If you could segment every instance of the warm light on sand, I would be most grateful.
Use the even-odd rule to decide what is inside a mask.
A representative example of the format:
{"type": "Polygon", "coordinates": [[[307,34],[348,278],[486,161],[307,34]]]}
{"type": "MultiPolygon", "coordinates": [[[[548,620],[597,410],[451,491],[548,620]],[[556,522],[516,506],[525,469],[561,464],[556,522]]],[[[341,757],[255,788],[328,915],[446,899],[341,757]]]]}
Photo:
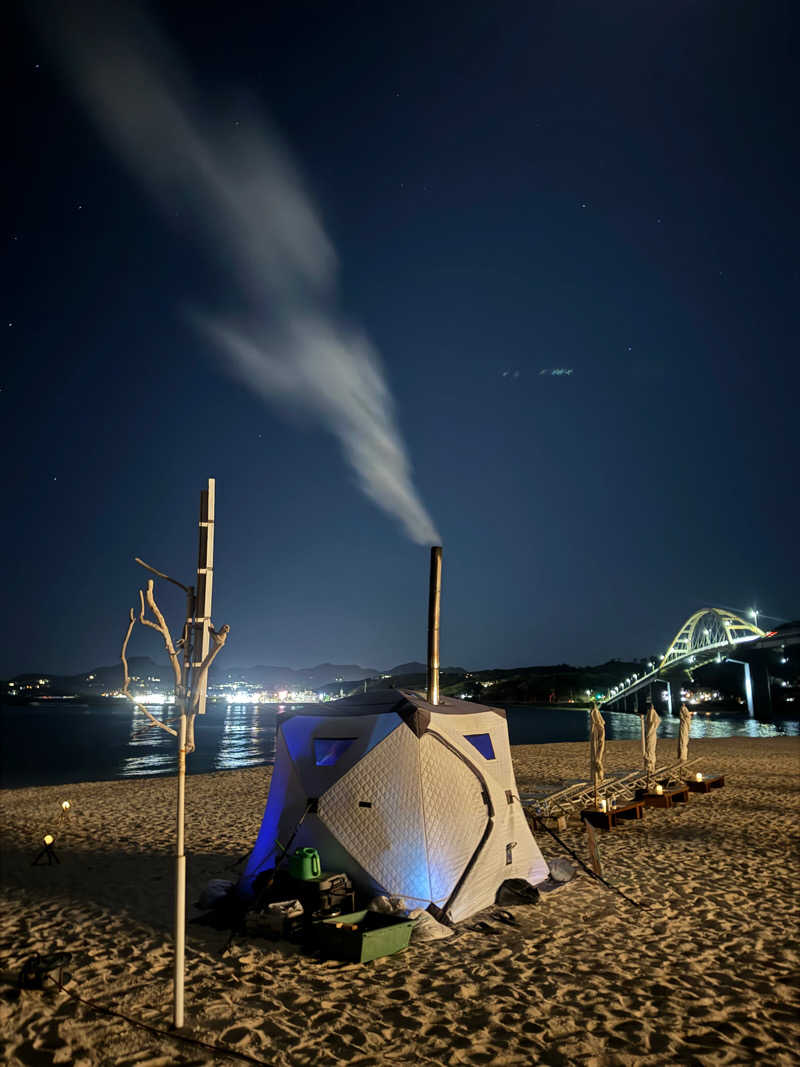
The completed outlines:
{"type": "MultiPolygon", "coordinates": [[[[491,906],[486,916],[503,934],[464,930],[464,936],[412,947],[378,964],[317,966],[315,974],[331,1007],[309,1023],[309,966],[298,947],[235,935],[237,984],[223,981],[217,956],[224,934],[199,924],[187,926],[191,981],[186,984],[186,1007],[194,1037],[231,1046],[263,1063],[287,1060],[287,1035],[301,1036],[297,1060],[347,1067],[357,1046],[379,1063],[415,1062],[412,1042],[433,1028],[430,1062],[448,1064],[475,1052],[474,1063],[536,1063],[556,1048],[568,1065],[606,1059],[666,1067],[695,1060],[791,1064],[798,1059],[786,1000],[796,972],[797,901],[786,887],[797,871],[795,827],[800,796],[800,737],[694,739],[686,778],[693,783],[699,765],[725,776],[725,785],[710,798],[697,796],[673,810],[650,807],[638,818],[595,833],[604,876],[646,907],[636,908],[584,873],[546,895],[538,906],[510,910],[519,927],[505,927],[491,906]],[[407,1004],[421,1028],[409,1035],[407,1004]],[[342,1025],[355,1043],[339,1044],[342,1025]],[[539,997],[545,968],[548,995],[539,997]],[[442,1026],[442,1004],[448,1004],[447,1026],[442,1026]],[[753,980],[759,982],[755,1012],[753,980]]],[[[71,784],[69,795],[50,787],[0,790],[3,907],[0,911],[0,940],[20,959],[67,943],[87,956],[73,963],[75,992],[146,1022],[153,1019],[154,996],[165,1019],[170,1001],[174,891],[168,863],[174,844],[172,782],[156,777],[71,784]],[[44,829],[67,795],[72,805],[68,834],[44,829]],[[45,833],[60,840],[63,848],[41,844],[45,833]]],[[[6,1063],[31,1063],[42,1041],[48,1044],[40,1059],[97,1067],[147,1054],[157,1062],[176,1063],[176,1045],[170,1037],[132,1029],[126,1021],[61,1008],[51,995],[24,993],[11,1004],[0,997],[0,1041],[6,1063]]],[[[238,857],[252,849],[263,818],[270,768],[192,774],[187,841],[192,850],[190,900],[222,871],[220,857],[238,857]]],[[[512,747],[517,784],[521,793],[586,777],[587,743],[581,742],[512,747]]],[[[638,739],[606,742],[606,774],[628,773],[639,763],[640,745],[638,739]]],[[[588,857],[583,829],[555,830],[584,862],[588,857]]],[[[549,833],[535,835],[547,860],[563,854],[549,833]]],[[[597,808],[615,812],[611,796],[598,789],[597,808]]],[[[666,762],[672,755],[672,739],[658,741],[666,762]]],[[[672,787],[651,774],[650,789],[661,783],[666,797],[672,787]]]]}
{"type": "Polygon", "coordinates": [[[63,811],[67,812],[71,809],[71,804],[69,800],[64,800],[61,805],[63,811]]]}

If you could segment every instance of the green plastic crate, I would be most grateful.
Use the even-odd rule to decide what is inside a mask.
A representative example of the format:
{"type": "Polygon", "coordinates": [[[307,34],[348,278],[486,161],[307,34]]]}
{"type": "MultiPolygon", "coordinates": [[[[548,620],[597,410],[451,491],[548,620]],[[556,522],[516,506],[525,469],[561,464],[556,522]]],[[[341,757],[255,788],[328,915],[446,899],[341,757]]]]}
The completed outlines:
{"type": "Polygon", "coordinates": [[[317,921],[314,926],[317,942],[325,956],[347,961],[366,962],[404,950],[408,946],[414,920],[387,914],[364,910],[317,921]]]}

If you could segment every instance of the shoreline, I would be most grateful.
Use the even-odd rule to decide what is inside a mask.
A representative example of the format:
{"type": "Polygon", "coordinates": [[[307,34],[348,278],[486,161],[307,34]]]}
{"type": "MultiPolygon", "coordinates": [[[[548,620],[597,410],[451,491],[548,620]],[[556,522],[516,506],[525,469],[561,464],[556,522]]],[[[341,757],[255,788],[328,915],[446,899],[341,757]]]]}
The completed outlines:
{"type": "MultiPolygon", "coordinates": [[[[237,938],[228,956],[219,955],[228,934],[190,923],[187,930],[187,1014],[191,1033],[283,1067],[329,1064],[584,1064],[605,1067],[756,1062],[798,1064],[797,887],[800,882],[800,737],[693,740],[689,753],[705,773],[724,772],[726,787],[671,811],[648,810],[643,821],[597,836],[605,877],[646,908],[638,909],[581,875],[531,908],[513,908],[517,928],[489,919],[490,932],[475,928],[475,916],[457,927],[456,936],[361,966],[315,962],[287,944],[237,938]]],[[[2,790],[0,949],[5,997],[0,998],[0,1035],[6,1063],[61,1062],[80,1066],[234,1062],[94,1014],[55,989],[9,994],[18,969],[33,951],[72,951],[70,989],[157,1027],[170,1025],[175,776],[2,790]],[[44,832],[53,833],[59,866],[30,866],[44,832]],[[73,803],[68,819],[59,812],[63,798],[73,803]]],[[[190,775],[186,793],[190,904],[211,877],[236,877],[229,866],[253,845],[263,813],[271,767],[190,775]]],[[[587,773],[589,746],[581,741],[512,747],[519,791],[587,773]]],[[[636,741],[608,741],[606,771],[639,765],[636,741]]],[[[570,827],[560,837],[586,859],[584,831],[570,827]]],[[[663,738],[658,745],[658,763],[673,762],[675,741],[663,738]]],[[[561,854],[554,841],[544,834],[536,836],[546,859],[561,854]]]]}
{"type": "MultiPolygon", "coordinates": [[[[147,780],[173,776],[178,760],[172,740],[155,728],[146,727],[144,717],[75,709],[63,717],[47,708],[37,720],[28,722],[28,708],[9,708],[0,721],[0,791],[116,780],[147,780]],[[42,748],[41,735],[49,735],[50,742],[42,748]],[[80,718],[93,713],[93,719],[80,718]]],[[[274,753],[273,738],[277,720],[271,707],[213,710],[200,723],[197,751],[187,760],[189,776],[269,765],[274,753]],[[228,716],[236,720],[237,728],[228,732],[228,716]]],[[[505,706],[512,745],[588,741],[588,712],[579,705],[547,707],[515,704],[505,706]]],[[[692,725],[692,741],[716,737],[795,736],[800,730],[797,720],[781,717],[760,720],[724,710],[697,709],[692,725]]],[[[632,713],[606,715],[608,740],[640,738],[640,718],[632,713]]],[[[664,742],[677,735],[678,719],[664,714],[659,731],[664,742]]],[[[42,708],[33,708],[31,714],[42,712],[42,708]]]]}

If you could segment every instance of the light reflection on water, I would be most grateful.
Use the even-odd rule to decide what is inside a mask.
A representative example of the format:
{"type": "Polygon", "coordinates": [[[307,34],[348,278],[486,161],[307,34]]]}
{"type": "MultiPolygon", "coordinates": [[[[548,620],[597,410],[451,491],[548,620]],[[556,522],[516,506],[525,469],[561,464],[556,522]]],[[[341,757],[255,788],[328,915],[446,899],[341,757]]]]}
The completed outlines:
{"type": "MultiPolygon", "coordinates": [[[[560,741],[588,741],[590,716],[588,710],[519,705],[507,707],[507,719],[511,744],[533,744],[560,741]]],[[[690,739],[733,737],[738,736],[764,738],[800,734],[800,722],[786,719],[759,720],[731,711],[697,711],[691,720],[690,739]]],[[[638,740],[641,736],[641,721],[638,715],[614,711],[603,711],[607,740],[638,740]]],[[[658,738],[678,738],[679,718],[664,714],[658,729],[658,738]]]]}
{"type": "Polygon", "coordinates": [[[264,722],[263,710],[260,706],[230,704],[227,708],[223,725],[221,739],[214,763],[214,770],[223,770],[274,762],[275,749],[276,716],[273,708],[270,722],[264,722]]]}
{"type": "MultiPolygon", "coordinates": [[[[0,786],[5,788],[176,774],[177,766],[176,739],[151,724],[144,714],[123,703],[111,707],[83,706],[76,703],[65,706],[3,706],[0,710],[0,786]]],[[[274,761],[276,724],[280,713],[275,705],[210,704],[206,715],[196,718],[196,750],[188,757],[188,772],[193,774],[270,764],[274,761]]],[[[589,733],[589,712],[579,709],[526,706],[513,706],[506,709],[511,744],[536,744],[561,741],[587,741],[589,733]]],[[[693,717],[691,738],[743,736],[758,738],[800,734],[799,721],[781,718],[765,721],[726,711],[699,712],[693,717]]],[[[604,713],[608,739],[640,739],[640,718],[614,711],[604,713]]],[[[664,715],[659,730],[659,737],[676,738],[679,719],[664,715]]],[[[153,714],[174,724],[175,708],[152,708],[153,714]]]]}
{"type": "MultiPolygon", "coordinates": [[[[210,706],[205,715],[195,719],[195,750],[188,758],[189,773],[204,773],[273,763],[274,759],[277,707],[270,705],[227,704],[210,706]]],[[[118,776],[124,778],[177,773],[176,741],[172,736],[152,725],[140,711],[134,709],[129,744],[131,750],[124,760],[118,776]]],[[[157,718],[175,726],[174,709],[155,707],[150,709],[157,718]]]]}
{"type": "MultiPolygon", "coordinates": [[[[175,738],[154,725],[138,708],[132,708],[129,735],[129,745],[130,753],[124,760],[118,777],[140,777],[173,773],[177,765],[175,746],[175,738]]],[[[174,707],[159,707],[151,709],[154,716],[174,728],[174,707]]]]}

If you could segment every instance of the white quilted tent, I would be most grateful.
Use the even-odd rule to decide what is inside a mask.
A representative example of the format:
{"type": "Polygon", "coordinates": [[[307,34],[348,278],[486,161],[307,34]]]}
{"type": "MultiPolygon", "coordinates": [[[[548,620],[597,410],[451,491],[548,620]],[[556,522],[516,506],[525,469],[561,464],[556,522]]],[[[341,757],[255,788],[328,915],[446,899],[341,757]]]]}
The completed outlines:
{"type": "Polygon", "coordinates": [[[384,689],[333,702],[308,713],[287,715],[279,720],[274,771],[261,829],[239,888],[247,896],[258,873],[274,866],[279,852],[276,841],[286,844],[302,818],[290,849],[309,846],[318,849],[324,870],[346,872],[363,891],[404,897],[408,907],[426,907],[456,922],[493,903],[497,889],[506,878],[524,878],[534,885],[548,877],[548,868],[531,833],[518,799],[504,711],[445,697],[435,707],[413,692],[384,689]]]}

